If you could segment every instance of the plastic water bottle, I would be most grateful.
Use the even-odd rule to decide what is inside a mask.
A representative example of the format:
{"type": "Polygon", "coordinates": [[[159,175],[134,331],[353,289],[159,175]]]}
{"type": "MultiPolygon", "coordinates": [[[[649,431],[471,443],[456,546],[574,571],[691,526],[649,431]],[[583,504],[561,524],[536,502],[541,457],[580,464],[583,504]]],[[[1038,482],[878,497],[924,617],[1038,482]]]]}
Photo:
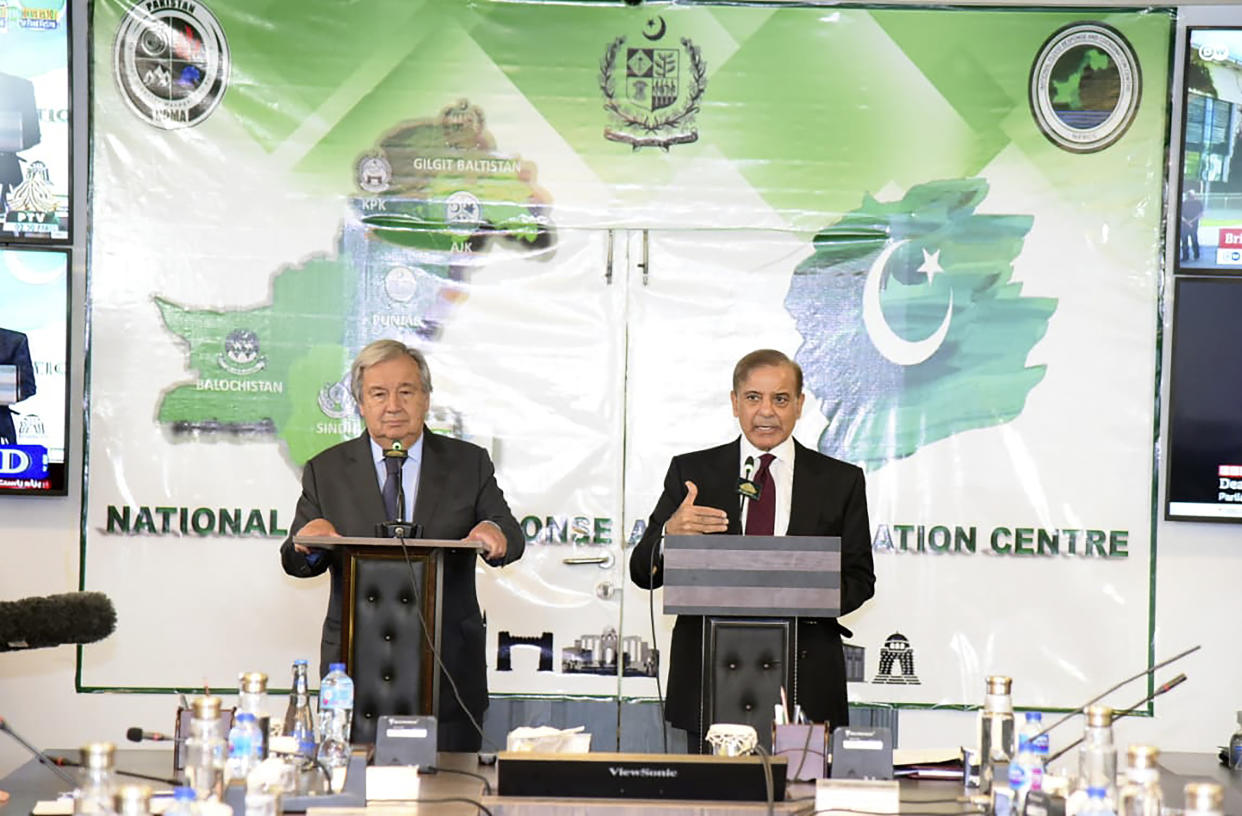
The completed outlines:
{"type": "Polygon", "coordinates": [[[995,764],[1000,763],[1006,765],[1014,758],[1014,717],[1011,696],[1012,679],[1005,676],[988,676],[985,703],[980,715],[980,791],[985,794],[992,792],[995,764]]]}
{"type": "Polygon", "coordinates": [[[76,816],[107,816],[114,813],[114,796],[117,788],[114,770],[115,746],[111,743],[90,743],[81,747],[81,772],[79,785],[74,793],[73,811],[76,816]]]}
{"type": "Polygon", "coordinates": [[[1189,782],[1184,787],[1184,816],[1223,816],[1223,788],[1220,784],[1209,782],[1189,782]]]}
{"type": "Polygon", "coordinates": [[[345,671],[345,663],[332,663],[328,674],[321,680],[319,710],[323,737],[319,752],[319,760],[330,768],[342,767],[348,764],[354,700],[354,683],[345,671]]]}
{"type": "Polygon", "coordinates": [[[249,712],[242,712],[237,714],[228,736],[228,758],[226,762],[225,775],[226,783],[235,780],[245,781],[249,774],[261,760],[262,736],[254,715],[249,712]]]}
{"type": "Polygon", "coordinates": [[[1116,770],[1117,758],[1112,729],[1113,711],[1109,706],[1094,705],[1086,708],[1083,740],[1078,753],[1078,771],[1074,791],[1071,795],[1069,805],[1071,811],[1078,810],[1085,806],[1087,791],[1093,787],[1103,788],[1110,803],[1115,803],[1117,789],[1116,770]]]}
{"type": "Polygon", "coordinates": [[[186,762],[185,773],[199,800],[219,799],[222,793],[223,779],[227,745],[220,718],[221,702],[217,696],[203,696],[195,699],[192,703],[191,731],[186,743],[186,762]]]}
{"type": "Polygon", "coordinates": [[[1242,711],[1238,711],[1236,717],[1239,727],[1231,737],[1229,745],[1229,759],[1228,764],[1230,769],[1242,769],[1242,711]]]}
{"type": "Polygon", "coordinates": [[[239,675],[238,711],[253,714],[262,737],[260,760],[267,758],[270,733],[270,716],[266,691],[268,678],[266,674],[261,672],[246,672],[239,675]]]}
{"type": "Polygon", "coordinates": [[[150,816],[152,812],[151,807],[152,789],[147,785],[127,784],[118,787],[114,800],[114,812],[119,816],[150,816]]]}
{"type": "Polygon", "coordinates": [[[1077,811],[1077,816],[1117,816],[1112,802],[1109,798],[1107,788],[1092,786],[1085,791],[1086,798],[1081,810],[1077,811]]]}
{"type": "Polygon", "coordinates": [[[1009,766],[1009,782],[1014,795],[1014,811],[1018,813],[1023,812],[1028,791],[1041,791],[1044,765],[1037,742],[1042,742],[1044,746],[1043,752],[1046,757],[1047,750],[1046,734],[1037,740],[1036,736],[1042,729],[1042,715],[1038,712],[1026,712],[1024,724],[1018,736],[1019,744],[1017,753],[1009,766]]]}
{"type": "Polygon", "coordinates": [[[317,740],[314,720],[309,701],[308,666],[306,659],[294,660],[292,689],[284,722],[283,733],[294,738],[298,744],[298,755],[302,766],[313,764],[317,740]]]}
{"type": "Polygon", "coordinates": [[[185,786],[174,787],[173,800],[164,811],[164,816],[199,816],[195,793],[192,787],[185,786]]]}
{"type": "Polygon", "coordinates": [[[1159,780],[1159,772],[1156,762],[1159,752],[1155,747],[1144,745],[1130,745],[1127,751],[1127,761],[1126,780],[1118,794],[1118,816],[1161,816],[1162,796],[1159,780]]]}

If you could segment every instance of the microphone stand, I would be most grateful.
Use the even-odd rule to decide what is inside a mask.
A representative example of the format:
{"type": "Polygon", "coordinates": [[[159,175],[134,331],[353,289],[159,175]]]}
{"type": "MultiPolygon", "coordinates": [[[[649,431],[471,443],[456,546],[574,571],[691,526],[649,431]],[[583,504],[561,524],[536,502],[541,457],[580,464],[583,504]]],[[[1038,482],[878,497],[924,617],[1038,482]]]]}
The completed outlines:
{"type": "Polygon", "coordinates": [[[409,455],[398,440],[394,442],[391,448],[382,452],[386,461],[397,460],[401,463],[392,473],[390,477],[395,480],[396,488],[396,506],[395,519],[376,524],[376,537],[404,539],[416,538],[418,534],[413,524],[409,523],[404,519],[405,507],[405,498],[403,484],[403,466],[409,455]]]}
{"type": "Polygon", "coordinates": [[[78,783],[74,776],[58,765],[56,761],[35,747],[24,739],[12,729],[4,718],[0,716],[0,730],[7,734],[36,758],[39,762],[47,767],[63,781],[72,787],[77,789],[78,783]]]}

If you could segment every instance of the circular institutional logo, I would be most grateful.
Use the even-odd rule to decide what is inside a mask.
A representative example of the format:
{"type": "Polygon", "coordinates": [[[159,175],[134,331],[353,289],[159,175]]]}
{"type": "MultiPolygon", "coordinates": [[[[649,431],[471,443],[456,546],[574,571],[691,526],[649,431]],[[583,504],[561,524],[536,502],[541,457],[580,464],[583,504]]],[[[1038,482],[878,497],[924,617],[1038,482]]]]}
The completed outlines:
{"type": "Polygon", "coordinates": [[[385,192],[389,187],[391,180],[391,165],[381,156],[369,156],[363,158],[359,163],[357,169],[357,181],[360,188],[366,192],[375,193],[385,192]]]}
{"type": "Polygon", "coordinates": [[[384,285],[386,293],[391,300],[401,303],[407,303],[411,301],[417,292],[417,281],[414,271],[404,266],[394,266],[386,273],[384,285]]]}
{"type": "Polygon", "coordinates": [[[1032,67],[1029,88],[1031,110],[1040,129],[1053,143],[1070,152],[1085,153],[1101,150],[1119,140],[1134,119],[1140,101],[1141,79],[1138,62],[1131,45],[1118,31],[1102,23],[1089,22],[1072,24],[1057,31],[1043,45],[1032,67]]]}
{"type": "Polygon", "coordinates": [[[218,105],[226,90],[230,68],[229,49],[219,22],[202,3],[148,2],[130,6],[119,27],[114,43],[113,70],[115,80],[125,102],[137,116],[152,125],[168,130],[195,126],[208,117],[218,105]]]}

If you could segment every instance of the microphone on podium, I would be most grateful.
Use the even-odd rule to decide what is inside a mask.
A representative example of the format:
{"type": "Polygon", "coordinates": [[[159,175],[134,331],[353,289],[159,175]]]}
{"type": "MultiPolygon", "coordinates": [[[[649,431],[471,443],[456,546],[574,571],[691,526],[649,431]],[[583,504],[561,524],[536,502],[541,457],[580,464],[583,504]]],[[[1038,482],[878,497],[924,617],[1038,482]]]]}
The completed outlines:
{"type": "Polygon", "coordinates": [[[14,601],[0,602],[0,652],[50,647],[66,644],[83,644],[97,642],[113,633],[116,623],[116,613],[112,603],[104,594],[97,592],[72,592],[42,597],[33,597],[14,601]]]}

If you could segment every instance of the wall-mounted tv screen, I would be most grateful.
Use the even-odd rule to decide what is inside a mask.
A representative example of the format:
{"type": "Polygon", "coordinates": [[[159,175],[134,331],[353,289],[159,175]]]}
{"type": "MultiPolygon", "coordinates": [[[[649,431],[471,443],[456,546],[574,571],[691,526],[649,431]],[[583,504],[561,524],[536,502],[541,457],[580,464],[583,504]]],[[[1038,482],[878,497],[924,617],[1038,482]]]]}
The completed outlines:
{"type": "Polygon", "coordinates": [[[67,243],[70,239],[71,148],[69,0],[0,0],[0,242],[67,243]]]}
{"type": "Polygon", "coordinates": [[[1169,424],[1167,440],[1166,518],[1172,520],[1205,520],[1242,522],[1242,346],[1234,338],[1242,311],[1242,277],[1178,276],[1174,291],[1169,424]]]}
{"type": "Polygon", "coordinates": [[[0,247],[0,496],[17,493],[64,495],[67,490],[66,453],[67,429],[69,277],[70,255],[67,250],[0,247]]]}

